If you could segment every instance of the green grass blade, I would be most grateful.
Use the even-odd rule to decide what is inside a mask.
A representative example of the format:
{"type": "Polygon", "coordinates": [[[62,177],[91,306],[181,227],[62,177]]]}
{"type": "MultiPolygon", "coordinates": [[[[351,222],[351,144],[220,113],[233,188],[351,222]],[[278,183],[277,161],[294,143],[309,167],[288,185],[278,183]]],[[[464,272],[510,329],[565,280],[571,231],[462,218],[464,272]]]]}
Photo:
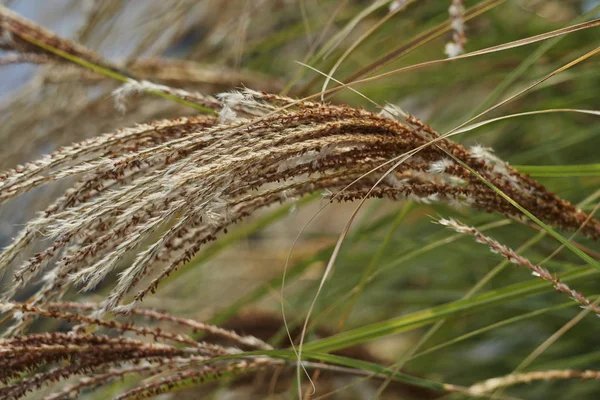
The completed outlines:
{"type": "Polygon", "coordinates": [[[413,203],[409,201],[402,207],[400,211],[394,219],[383,240],[368,265],[364,271],[360,281],[347,305],[339,324],[341,329],[352,310],[358,298],[364,289],[375,269],[379,264],[383,255],[391,240],[394,234],[408,213],[413,208],[413,203]]]}
{"type": "MultiPolygon", "coordinates": [[[[542,44],[516,67],[510,73],[487,97],[472,113],[473,116],[478,114],[496,102],[505,91],[546,53],[560,41],[564,38],[560,36],[548,41],[542,44]]],[[[596,6],[584,14],[572,20],[570,24],[578,24],[595,15],[600,10],[600,6],[596,6]]]]}
{"type": "Polygon", "coordinates": [[[593,176],[600,176],[600,164],[583,164],[581,165],[565,165],[547,166],[525,165],[513,166],[514,168],[523,173],[529,174],[533,177],[570,177],[593,176]]]}
{"type": "MultiPolygon", "coordinates": [[[[572,300],[558,305],[537,310],[500,321],[495,323],[470,332],[440,344],[431,347],[408,358],[409,361],[432,353],[452,345],[493,330],[502,327],[542,315],[550,312],[568,308],[577,305],[572,300]]],[[[590,300],[594,300],[599,296],[588,297],[590,300]]]]}
{"type": "MultiPolygon", "coordinates": [[[[544,281],[534,280],[515,284],[496,290],[489,291],[474,298],[461,300],[423,310],[401,317],[368,325],[341,333],[327,338],[321,339],[305,345],[305,351],[311,351],[328,352],[377,339],[382,337],[407,331],[430,324],[445,318],[460,316],[472,313],[477,311],[504,304],[508,302],[553,290],[552,285],[544,281]]],[[[564,274],[559,279],[564,282],[577,281],[597,275],[598,271],[591,268],[584,269],[564,274]]]]}
{"type": "MultiPolygon", "coordinates": [[[[316,361],[338,366],[355,369],[358,371],[379,375],[383,377],[389,377],[394,380],[440,392],[446,391],[444,384],[434,381],[409,375],[399,372],[394,373],[391,369],[381,365],[348,357],[318,352],[310,351],[308,352],[303,352],[303,359],[306,360],[316,361]]],[[[266,356],[296,362],[297,356],[292,350],[282,349],[280,350],[273,350],[255,351],[213,358],[205,362],[199,363],[199,365],[212,363],[225,360],[231,360],[256,356],[266,356]]]]}

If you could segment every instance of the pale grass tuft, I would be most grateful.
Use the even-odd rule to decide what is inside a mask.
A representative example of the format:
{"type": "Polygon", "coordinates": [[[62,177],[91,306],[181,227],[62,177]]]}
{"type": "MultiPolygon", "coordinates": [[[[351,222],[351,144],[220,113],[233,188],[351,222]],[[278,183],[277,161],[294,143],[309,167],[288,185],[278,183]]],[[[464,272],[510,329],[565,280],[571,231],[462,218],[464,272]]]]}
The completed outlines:
{"type": "Polygon", "coordinates": [[[470,386],[467,390],[468,393],[477,396],[483,396],[498,389],[519,384],[528,384],[537,381],[550,381],[571,379],[588,380],[600,380],[600,371],[590,370],[579,371],[577,370],[547,370],[545,371],[535,371],[504,376],[505,377],[492,378],[478,384],[470,386]]]}
{"type": "Polygon", "coordinates": [[[457,57],[465,52],[466,37],[465,33],[464,18],[465,8],[462,0],[452,0],[451,4],[448,11],[450,17],[452,33],[452,41],[448,42],[445,47],[445,54],[450,58],[457,57]]]}
{"type": "Polygon", "coordinates": [[[447,168],[453,165],[454,163],[451,159],[445,158],[442,159],[434,162],[430,165],[430,166],[428,170],[429,173],[440,174],[445,172],[447,168]]]}
{"type": "Polygon", "coordinates": [[[539,265],[534,264],[526,258],[518,254],[510,248],[483,234],[476,229],[463,224],[453,219],[439,219],[439,223],[450,228],[459,233],[466,234],[472,236],[478,243],[487,245],[493,253],[503,256],[510,262],[518,266],[522,266],[529,269],[535,277],[551,283],[556,291],[567,295],[584,309],[588,309],[600,317],[600,308],[581,293],[572,289],[553,275],[546,269],[539,265]]]}
{"type": "Polygon", "coordinates": [[[393,0],[389,5],[389,11],[390,13],[394,13],[405,8],[407,4],[407,0],[393,0]]]}

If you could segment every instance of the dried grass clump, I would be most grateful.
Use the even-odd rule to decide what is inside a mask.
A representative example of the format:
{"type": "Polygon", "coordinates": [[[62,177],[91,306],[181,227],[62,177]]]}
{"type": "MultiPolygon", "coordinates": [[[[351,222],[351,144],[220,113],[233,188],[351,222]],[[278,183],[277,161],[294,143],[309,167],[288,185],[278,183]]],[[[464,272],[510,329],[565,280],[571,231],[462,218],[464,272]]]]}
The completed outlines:
{"type": "MultiPolygon", "coordinates": [[[[97,318],[100,306],[93,303],[64,303],[48,303],[42,308],[22,303],[2,303],[0,312],[12,312],[13,318],[22,319],[29,315],[61,321],[70,325],[69,331],[63,332],[33,333],[0,340],[0,398],[5,399],[20,399],[33,392],[45,400],[71,399],[91,389],[102,391],[102,387],[126,377],[135,377],[118,389],[120,393],[111,392],[112,399],[137,399],[153,397],[163,393],[186,389],[225,378],[234,379],[233,385],[243,387],[251,382],[254,375],[263,370],[273,372],[273,386],[269,390],[285,390],[291,379],[295,362],[256,353],[275,349],[264,341],[273,337],[283,324],[281,320],[268,314],[250,314],[229,322],[232,329],[253,333],[242,335],[228,329],[147,309],[133,308],[126,314],[116,313],[109,320],[97,318]],[[201,332],[204,340],[199,342],[195,339],[201,332]]],[[[320,370],[322,384],[346,376],[367,376],[382,379],[385,375],[367,373],[359,369],[343,367],[319,362],[303,361],[304,368],[320,370]]],[[[391,389],[396,393],[410,394],[412,398],[437,398],[441,393],[401,382],[393,382],[391,389]]],[[[360,346],[354,346],[335,353],[371,362],[384,363],[360,346]]],[[[328,331],[319,330],[319,335],[331,335],[328,331]]],[[[199,395],[201,388],[196,388],[194,393],[199,395]]]]}
{"type": "Polygon", "coordinates": [[[155,376],[149,381],[139,382],[139,386],[119,395],[118,399],[150,397],[183,385],[201,382],[225,375],[243,374],[262,368],[285,364],[284,361],[262,356],[235,358],[244,350],[267,350],[273,348],[261,340],[250,336],[244,336],[214,326],[145,309],[131,309],[131,315],[142,317],[153,324],[147,327],[132,323],[130,317],[128,322],[121,322],[117,319],[107,321],[88,315],[98,309],[95,304],[69,303],[50,303],[43,309],[26,304],[3,303],[1,312],[12,311],[16,319],[32,314],[38,316],[57,319],[75,324],[69,332],[34,333],[0,340],[0,381],[3,385],[0,389],[0,398],[5,399],[17,399],[45,386],[51,386],[53,392],[43,398],[48,400],[74,398],[84,390],[104,385],[128,375],[141,376],[155,376]],[[235,344],[235,347],[196,341],[186,333],[172,333],[175,329],[207,332],[235,344]],[[58,392],[56,383],[68,381],[58,392]],[[229,360],[212,360],[224,356],[230,356],[229,360]],[[105,333],[92,332],[101,328],[105,333]],[[156,324],[169,325],[166,329],[156,324]]]}

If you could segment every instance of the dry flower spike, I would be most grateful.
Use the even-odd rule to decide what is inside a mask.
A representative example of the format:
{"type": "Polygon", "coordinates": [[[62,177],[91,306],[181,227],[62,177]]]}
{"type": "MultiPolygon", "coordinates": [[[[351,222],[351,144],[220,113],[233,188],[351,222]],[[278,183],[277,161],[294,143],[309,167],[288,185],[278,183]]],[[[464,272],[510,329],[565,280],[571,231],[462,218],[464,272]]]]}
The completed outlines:
{"type": "MultiPolygon", "coordinates": [[[[35,333],[0,339],[0,398],[5,399],[19,399],[43,388],[44,400],[52,400],[76,398],[84,392],[130,376],[140,378],[134,386],[129,386],[112,398],[117,399],[148,398],[177,389],[212,381],[221,377],[236,378],[243,384],[241,377],[263,369],[278,370],[280,375],[285,368],[290,376],[294,362],[259,354],[248,354],[244,351],[264,351],[274,349],[258,337],[238,334],[231,330],[146,309],[133,308],[127,315],[116,314],[111,321],[100,320],[92,315],[101,307],[93,303],[66,303],[48,303],[45,308],[34,307],[24,303],[5,303],[0,305],[0,312],[10,312],[60,320],[73,325],[68,332],[35,333]],[[207,341],[200,342],[193,339],[191,335],[199,332],[207,333],[207,341]]],[[[341,374],[366,375],[364,370],[307,361],[303,365],[310,369],[318,369],[333,377],[341,374]]],[[[420,393],[429,399],[438,395],[436,391],[412,387],[398,381],[393,390],[402,393],[420,393]]],[[[346,349],[360,359],[380,361],[362,347],[346,349]]],[[[273,322],[274,333],[279,329],[281,321],[264,315],[257,318],[266,322],[258,331],[264,333],[264,328],[273,322]]]]}
{"type": "Polygon", "coordinates": [[[247,373],[258,368],[281,365],[283,361],[260,356],[240,358],[234,357],[243,350],[272,349],[269,345],[254,337],[244,336],[210,325],[187,319],[176,318],[169,315],[149,310],[131,309],[133,315],[144,317],[156,323],[168,324],[207,332],[235,343],[241,347],[229,347],[197,341],[185,334],[176,334],[157,326],[146,327],[129,322],[105,321],[87,315],[99,308],[91,303],[51,303],[44,309],[17,303],[4,303],[1,310],[52,318],[84,325],[92,324],[108,331],[104,333],[87,333],[75,326],[71,331],[21,335],[8,339],[0,339],[0,381],[3,385],[0,389],[0,398],[5,399],[18,399],[35,390],[67,380],[74,381],[44,398],[49,400],[72,398],[84,390],[106,384],[127,375],[152,376],[167,375],[147,384],[143,383],[131,392],[121,394],[119,398],[131,398],[137,393],[159,393],[166,382],[177,386],[182,374],[200,380],[209,375],[229,373],[247,373]],[[210,360],[223,356],[235,356],[230,360],[210,360]],[[119,337],[110,334],[111,330],[120,333],[119,337]],[[134,337],[123,337],[124,333],[131,333],[134,337]],[[80,375],[78,382],[71,379],[80,375]]]}

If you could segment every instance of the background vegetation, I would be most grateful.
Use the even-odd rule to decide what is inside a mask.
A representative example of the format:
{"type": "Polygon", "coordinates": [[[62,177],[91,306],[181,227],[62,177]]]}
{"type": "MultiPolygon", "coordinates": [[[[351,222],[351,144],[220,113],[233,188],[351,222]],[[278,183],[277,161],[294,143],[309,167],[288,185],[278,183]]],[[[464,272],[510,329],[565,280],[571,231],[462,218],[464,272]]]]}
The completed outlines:
{"type": "MultiPolygon", "coordinates": [[[[395,200],[371,199],[364,204],[342,245],[333,270],[315,304],[304,345],[307,355],[319,353],[312,361],[339,366],[339,370],[308,368],[317,391],[311,398],[463,398],[478,395],[489,398],[598,398],[600,387],[594,371],[599,370],[598,319],[591,313],[583,316],[577,304],[523,268],[516,268],[488,247],[434,222],[449,217],[478,228],[543,267],[594,301],[599,283],[598,271],[584,262],[578,254],[560,243],[533,223],[519,222],[499,214],[416,198],[395,200]],[[532,383],[485,391],[477,384],[507,374],[562,370],[562,374],[519,375],[532,383]],[[435,382],[472,389],[452,393],[448,385],[440,392],[435,382]],[[325,355],[337,350],[346,359],[327,359],[325,355]],[[376,371],[383,375],[375,377],[355,376],[376,371]],[[426,381],[410,385],[412,376],[426,381]],[[401,367],[406,376],[391,374],[401,367]],[[396,378],[387,387],[387,375],[396,378]]],[[[58,1],[13,0],[3,2],[8,8],[58,34],[97,52],[111,71],[127,71],[142,79],[208,95],[245,87],[299,98],[321,92],[325,77],[317,70],[346,82],[445,57],[445,46],[454,40],[449,7],[457,1],[187,1],[58,1]]],[[[183,383],[167,390],[173,398],[251,398],[294,398],[297,394],[293,355],[280,314],[283,301],[292,336],[297,339],[335,245],[357,203],[333,203],[317,214],[329,201],[319,192],[259,211],[229,228],[229,232],[208,244],[139,305],[175,316],[207,322],[259,338],[284,351],[267,355],[288,361],[263,369],[241,367],[243,378],[221,371],[223,378],[208,385],[183,383]],[[283,268],[288,265],[284,292],[280,291],[283,268]]],[[[185,104],[145,93],[127,93],[115,106],[115,93],[124,83],[66,62],[58,62],[51,53],[17,52],[5,45],[0,62],[1,119],[0,136],[0,169],[7,170],[66,145],[139,123],[203,113],[185,104]]],[[[452,137],[454,142],[493,148],[497,156],[540,182],[551,192],[593,214],[600,196],[599,60],[597,54],[555,75],[477,121],[532,111],[558,109],[592,110],[588,112],[551,112],[507,118],[452,137]]],[[[597,26],[515,48],[411,69],[354,86],[365,97],[346,89],[325,96],[328,102],[380,112],[373,104],[392,104],[428,123],[437,132],[446,133],[483,111],[600,46],[597,26]]],[[[465,52],[472,52],[600,18],[600,4],[593,1],[484,0],[464,2],[465,52]]],[[[40,187],[0,207],[0,243],[5,247],[27,221],[65,191],[65,183],[40,187]]],[[[169,376],[169,369],[149,371],[78,393],[92,399],[105,398],[169,376]]],[[[66,301],[101,302],[114,286],[119,272],[133,262],[127,258],[92,291],[81,293],[75,288],[65,294],[66,301]]],[[[27,333],[68,331],[74,325],[51,318],[38,318],[27,333]]],[[[571,241],[597,264],[600,258],[598,242],[579,234],[571,241]]],[[[13,300],[23,302],[40,288],[34,278],[13,300]]],[[[28,395],[37,397],[55,392],[65,384],[62,380],[28,395]]],[[[311,396],[309,380],[302,375],[304,396],[311,396]]],[[[11,287],[12,273],[4,273],[3,285],[11,287]]]]}

